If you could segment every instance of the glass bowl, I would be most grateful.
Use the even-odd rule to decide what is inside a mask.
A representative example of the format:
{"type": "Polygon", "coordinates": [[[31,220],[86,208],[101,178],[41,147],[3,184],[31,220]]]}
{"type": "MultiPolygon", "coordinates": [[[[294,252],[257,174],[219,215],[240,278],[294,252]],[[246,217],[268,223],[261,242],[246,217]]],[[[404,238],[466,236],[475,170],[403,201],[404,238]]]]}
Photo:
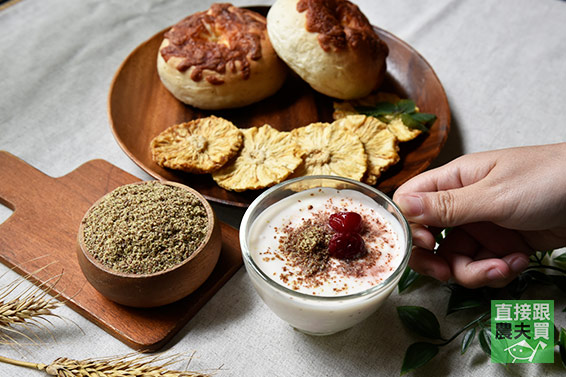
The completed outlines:
{"type": "MultiPolygon", "coordinates": [[[[410,227],[398,208],[386,195],[371,186],[349,179],[333,176],[307,176],[286,181],[270,188],[253,201],[244,214],[240,228],[240,242],[244,264],[253,285],[264,302],[275,314],[299,331],[313,335],[329,335],[350,328],[367,318],[379,308],[397,285],[408,263],[411,250],[411,236],[410,227]],[[340,190],[354,190],[365,195],[389,213],[389,222],[396,222],[394,226],[398,233],[399,246],[397,250],[402,254],[397,258],[400,262],[385,280],[359,292],[341,295],[315,295],[299,292],[273,279],[270,273],[263,271],[258,262],[261,258],[254,251],[252,231],[256,219],[273,205],[299,192],[314,188],[330,188],[340,190]]],[[[277,206],[270,209],[263,217],[280,208],[277,206]]],[[[281,208],[289,208],[284,201],[281,208]]]]}

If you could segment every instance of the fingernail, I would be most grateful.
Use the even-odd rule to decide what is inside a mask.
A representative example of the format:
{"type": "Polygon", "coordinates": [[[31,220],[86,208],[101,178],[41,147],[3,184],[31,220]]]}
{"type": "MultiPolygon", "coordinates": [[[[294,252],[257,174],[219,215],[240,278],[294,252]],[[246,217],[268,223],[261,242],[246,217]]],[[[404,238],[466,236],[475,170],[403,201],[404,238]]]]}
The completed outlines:
{"type": "Polygon", "coordinates": [[[522,272],[527,267],[529,263],[527,259],[525,258],[517,257],[515,258],[509,262],[509,265],[512,271],[516,273],[522,272]]]}
{"type": "Polygon", "coordinates": [[[403,195],[398,198],[397,203],[400,208],[402,213],[408,217],[416,217],[422,215],[424,208],[422,199],[418,196],[410,195],[403,195]]]}
{"type": "Polygon", "coordinates": [[[498,268],[493,268],[489,270],[488,270],[486,274],[487,278],[492,281],[495,281],[504,279],[505,277],[498,268]]]}

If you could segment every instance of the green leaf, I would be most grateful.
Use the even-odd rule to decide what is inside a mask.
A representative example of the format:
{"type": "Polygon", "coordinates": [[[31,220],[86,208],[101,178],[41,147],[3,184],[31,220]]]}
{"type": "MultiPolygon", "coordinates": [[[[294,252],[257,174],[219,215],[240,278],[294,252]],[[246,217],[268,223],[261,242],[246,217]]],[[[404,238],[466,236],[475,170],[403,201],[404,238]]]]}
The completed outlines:
{"type": "Polygon", "coordinates": [[[420,275],[409,267],[406,267],[406,268],[403,274],[400,279],[398,286],[399,293],[403,292],[404,291],[412,285],[420,276],[420,275]]]}
{"type": "Polygon", "coordinates": [[[457,311],[465,310],[479,307],[486,306],[489,302],[485,300],[482,290],[478,289],[468,289],[458,285],[450,285],[451,293],[448,304],[447,310],[447,314],[451,314],[457,311]]]}
{"type": "Polygon", "coordinates": [[[560,332],[559,341],[559,351],[562,363],[565,368],[566,366],[566,330],[565,328],[561,328],[560,332]]]}
{"type": "Polygon", "coordinates": [[[356,111],[362,114],[375,117],[388,124],[392,118],[399,116],[404,125],[409,128],[418,129],[427,133],[429,128],[437,118],[434,114],[422,113],[418,112],[414,101],[410,99],[402,99],[395,104],[388,102],[380,102],[373,106],[361,106],[355,107],[356,111]]]}
{"type": "Polygon", "coordinates": [[[424,125],[420,123],[412,117],[412,114],[403,113],[399,116],[406,127],[414,129],[418,129],[424,132],[428,132],[428,130],[424,125]]]}
{"type": "Polygon", "coordinates": [[[452,227],[449,227],[445,228],[440,232],[435,235],[435,242],[438,244],[440,244],[448,235],[453,229],[452,227]]]}
{"type": "Polygon", "coordinates": [[[484,305],[484,301],[482,300],[472,298],[460,297],[456,295],[452,294],[450,297],[448,307],[447,314],[451,314],[457,311],[465,310],[480,307],[484,305]]]}
{"type": "Polygon", "coordinates": [[[440,332],[440,326],[436,317],[432,312],[425,308],[417,306],[401,306],[397,308],[398,314],[404,326],[411,331],[421,336],[432,339],[442,339],[440,332]]]}
{"type": "Polygon", "coordinates": [[[491,357],[491,331],[487,328],[482,328],[479,332],[478,336],[480,345],[482,349],[487,355],[491,357]]]}
{"type": "Polygon", "coordinates": [[[401,113],[412,113],[416,111],[416,105],[414,101],[409,99],[402,99],[397,103],[396,108],[397,106],[396,112],[401,113]]]}
{"type": "Polygon", "coordinates": [[[412,118],[422,124],[428,127],[432,125],[437,118],[434,114],[416,112],[416,113],[411,114],[412,118]]]}
{"type": "Polygon", "coordinates": [[[355,110],[362,114],[377,117],[383,115],[388,115],[395,114],[397,110],[397,106],[395,104],[387,102],[380,102],[373,106],[365,106],[355,107],[355,110]]]}
{"type": "Polygon", "coordinates": [[[559,264],[566,265],[566,253],[564,253],[554,258],[553,259],[554,262],[559,264]]]}
{"type": "Polygon", "coordinates": [[[537,251],[536,253],[541,262],[545,259],[545,257],[549,256],[550,258],[551,254],[552,256],[553,250],[548,250],[550,251],[537,251]]]}
{"type": "Polygon", "coordinates": [[[468,330],[467,330],[462,339],[461,350],[461,354],[464,354],[469,347],[472,343],[475,337],[476,333],[476,329],[477,328],[473,327],[468,330]]]}
{"type": "Polygon", "coordinates": [[[409,346],[405,354],[401,370],[401,376],[420,367],[425,364],[437,355],[439,351],[439,347],[435,344],[424,342],[418,342],[409,346]]]}

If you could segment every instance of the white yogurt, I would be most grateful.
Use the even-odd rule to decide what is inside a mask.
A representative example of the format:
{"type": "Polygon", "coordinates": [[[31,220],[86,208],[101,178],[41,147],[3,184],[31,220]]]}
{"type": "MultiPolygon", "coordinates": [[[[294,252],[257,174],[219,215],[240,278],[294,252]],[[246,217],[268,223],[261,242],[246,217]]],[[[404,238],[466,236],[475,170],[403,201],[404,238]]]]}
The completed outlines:
{"type": "Polygon", "coordinates": [[[397,285],[401,274],[397,273],[394,278],[387,280],[396,271],[405,267],[407,261],[405,255],[410,247],[407,243],[407,225],[403,226],[395,217],[373,199],[359,191],[347,189],[339,190],[332,188],[315,188],[296,193],[280,200],[263,210],[249,226],[249,231],[244,225],[241,235],[242,251],[249,253],[249,258],[243,257],[252,282],[265,303],[281,318],[296,328],[304,332],[317,335],[326,335],[349,328],[371,315],[383,302],[397,285]],[[350,261],[331,258],[321,278],[305,279],[301,269],[287,258],[285,250],[281,250],[281,237],[285,237],[289,229],[296,228],[310,219],[314,221],[321,216],[326,218],[334,212],[358,212],[362,217],[365,229],[361,234],[364,239],[368,253],[365,257],[350,261]],[[339,266],[357,268],[357,273],[353,274],[339,266]]]}
{"type": "Polygon", "coordinates": [[[252,257],[261,270],[279,284],[302,293],[323,296],[347,295],[363,291],[382,282],[393,273],[402,261],[405,242],[401,237],[403,233],[399,222],[388,212],[369,197],[355,190],[338,190],[331,188],[317,188],[300,192],[284,199],[266,209],[254,222],[250,230],[248,243],[252,257]],[[285,250],[281,250],[280,244],[290,228],[296,229],[309,220],[315,221],[321,216],[325,218],[336,212],[355,212],[361,215],[365,230],[362,234],[368,253],[365,257],[357,260],[345,261],[330,257],[328,268],[323,277],[305,279],[304,274],[299,267],[293,264],[285,250]],[[349,267],[356,268],[357,272],[355,276],[343,273],[344,269],[349,267]]]}

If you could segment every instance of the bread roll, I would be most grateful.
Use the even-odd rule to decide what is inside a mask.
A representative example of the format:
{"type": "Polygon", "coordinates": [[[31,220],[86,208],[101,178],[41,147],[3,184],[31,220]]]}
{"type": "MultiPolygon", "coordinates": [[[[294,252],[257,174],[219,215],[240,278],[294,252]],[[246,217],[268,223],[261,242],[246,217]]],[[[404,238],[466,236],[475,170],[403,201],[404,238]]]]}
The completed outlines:
{"type": "Polygon", "coordinates": [[[179,22],[166,32],[157,57],[157,70],[162,83],[176,98],[185,103],[203,109],[219,109],[241,107],[263,99],[275,93],[282,85],[286,76],[286,66],[278,57],[272,47],[267,34],[265,17],[249,10],[238,8],[229,4],[213,4],[209,10],[193,14],[179,22]]]}
{"type": "Polygon", "coordinates": [[[380,85],[385,75],[388,47],[377,35],[370,23],[357,6],[346,0],[277,0],[271,8],[267,16],[267,27],[270,40],[276,52],[287,65],[316,90],[329,96],[341,99],[352,99],[366,96],[380,85]]]}

